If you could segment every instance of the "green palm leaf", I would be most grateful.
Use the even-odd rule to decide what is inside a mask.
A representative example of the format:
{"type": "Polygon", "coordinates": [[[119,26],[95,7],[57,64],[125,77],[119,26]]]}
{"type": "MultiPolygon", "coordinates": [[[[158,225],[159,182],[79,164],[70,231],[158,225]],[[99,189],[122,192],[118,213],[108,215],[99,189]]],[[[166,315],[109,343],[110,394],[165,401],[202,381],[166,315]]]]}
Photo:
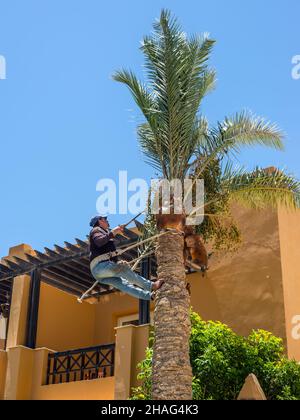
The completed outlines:
{"type": "Polygon", "coordinates": [[[194,134],[199,107],[204,96],[213,89],[215,80],[215,73],[206,66],[214,41],[209,39],[206,34],[202,37],[194,36],[189,39],[182,30],[176,19],[171,17],[170,12],[163,10],[159,19],[154,25],[153,35],[144,38],[141,48],[145,57],[148,84],[143,84],[129,71],[123,70],[115,73],[114,79],[128,86],[146,121],[137,128],[141,147],[147,161],[157,169],[160,169],[164,177],[171,179],[177,178],[183,179],[185,175],[187,166],[195,151],[197,139],[194,134]]]}
{"type": "Polygon", "coordinates": [[[276,168],[269,168],[265,169],[257,168],[252,172],[248,172],[242,169],[232,172],[229,168],[224,175],[222,182],[223,189],[229,192],[231,200],[238,202],[247,207],[256,209],[275,208],[279,206],[283,206],[288,209],[294,210],[300,207],[300,183],[292,176],[276,168]]]}
{"type": "Polygon", "coordinates": [[[276,125],[266,121],[263,117],[254,116],[246,112],[241,112],[232,117],[226,117],[223,122],[217,124],[217,127],[208,129],[205,135],[201,135],[198,141],[197,152],[198,156],[196,160],[191,163],[189,167],[195,167],[200,159],[202,164],[198,166],[198,176],[200,176],[209,165],[215,159],[229,153],[238,153],[242,147],[247,146],[261,145],[281,150],[283,149],[283,135],[276,125]]]}

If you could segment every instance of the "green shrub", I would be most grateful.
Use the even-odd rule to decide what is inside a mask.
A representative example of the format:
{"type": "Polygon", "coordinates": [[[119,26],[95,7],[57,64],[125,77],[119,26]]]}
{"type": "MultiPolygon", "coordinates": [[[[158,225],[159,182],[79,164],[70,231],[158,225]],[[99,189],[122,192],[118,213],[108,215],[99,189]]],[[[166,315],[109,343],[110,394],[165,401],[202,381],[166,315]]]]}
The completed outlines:
{"type": "MultiPolygon", "coordinates": [[[[197,313],[191,312],[190,356],[193,373],[193,400],[229,400],[236,399],[248,374],[255,373],[268,399],[273,400],[300,400],[300,366],[297,362],[287,359],[285,355],[282,340],[263,330],[254,331],[246,338],[238,336],[227,326],[219,322],[204,322],[197,313]]],[[[152,347],[153,336],[151,336],[149,347],[146,352],[146,358],[137,366],[140,372],[138,376],[142,384],[139,388],[133,388],[132,399],[151,399],[151,377],[152,347]]]]}

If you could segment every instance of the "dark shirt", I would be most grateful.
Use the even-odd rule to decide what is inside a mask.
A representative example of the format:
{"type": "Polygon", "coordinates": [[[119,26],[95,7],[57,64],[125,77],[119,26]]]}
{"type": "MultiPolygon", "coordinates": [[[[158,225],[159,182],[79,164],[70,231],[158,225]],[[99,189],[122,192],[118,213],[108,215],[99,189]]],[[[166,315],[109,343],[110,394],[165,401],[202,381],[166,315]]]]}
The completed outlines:
{"type": "MultiPolygon", "coordinates": [[[[90,262],[95,258],[103,254],[116,251],[116,248],[114,242],[114,236],[111,232],[100,227],[96,227],[91,230],[89,237],[90,241],[90,262]]],[[[117,263],[117,257],[113,257],[109,259],[117,263]]],[[[107,261],[107,259],[103,261],[107,261]]]]}

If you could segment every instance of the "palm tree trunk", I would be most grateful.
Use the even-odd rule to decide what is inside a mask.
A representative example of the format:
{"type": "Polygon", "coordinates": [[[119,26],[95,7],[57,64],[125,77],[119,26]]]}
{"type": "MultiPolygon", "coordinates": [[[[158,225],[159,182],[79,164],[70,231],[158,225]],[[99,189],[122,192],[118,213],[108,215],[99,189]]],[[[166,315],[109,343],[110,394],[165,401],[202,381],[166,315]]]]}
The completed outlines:
{"type": "Polygon", "coordinates": [[[192,374],[189,353],[190,319],[189,315],[190,307],[190,299],[189,294],[186,289],[185,278],[185,271],[183,259],[184,238],[182,234],[171,231],[159,237],[156,251],[158,268],[158,279],[162,279],[166,282],[157,293],[155,300],[154,322],[155,332],[152,379],[152,398],[155,400],[163,399],[168,400],[188,400],[192,399],[192,374]]]}

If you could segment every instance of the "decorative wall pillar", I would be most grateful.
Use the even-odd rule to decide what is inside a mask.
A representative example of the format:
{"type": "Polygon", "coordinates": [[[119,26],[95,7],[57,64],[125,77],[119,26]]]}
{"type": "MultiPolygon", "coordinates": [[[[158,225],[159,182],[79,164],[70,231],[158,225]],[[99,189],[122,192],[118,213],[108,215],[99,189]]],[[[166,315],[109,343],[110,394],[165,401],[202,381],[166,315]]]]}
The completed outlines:
{"type": "Polygon", "coordinates": [[[6,400],[28,400],[31,398],[32,380],[32,375],[34,360],[34,350],[27,348],[23,346],[18,346],[16,347],[12,347],[7,350],[7,368],[5,389],[4,398],[6,400]]]}
{"type": "Polygon", "coordinates": [[[115,363],[114,375],[115,377],[115,400],[123,400],[128,399],[131,393],[131,388],[138,386],[137,375],[138,373],[137,368],[137,364],[143,360],[145,356],[145,351],[148,344],[150,325],[137,326],[131,325],[123,326],[115,328],[116,332],[115,363]]]}
{"type": "MultiPolygon", "coordinates": [[[[14,278],[13,283],[8,327],[6,348],[8,349],[20,345],[26,345],[27,337],[27,330],[28,304],[31,279],[31,275],[23,275],[14,278]]],[[[34,250],[28,245],[22,244],[15,247],[10,248],[8,259],[14,256],[17,256],[21,258],[25,256],[25,252],[34,255],[34,250]]]]}

